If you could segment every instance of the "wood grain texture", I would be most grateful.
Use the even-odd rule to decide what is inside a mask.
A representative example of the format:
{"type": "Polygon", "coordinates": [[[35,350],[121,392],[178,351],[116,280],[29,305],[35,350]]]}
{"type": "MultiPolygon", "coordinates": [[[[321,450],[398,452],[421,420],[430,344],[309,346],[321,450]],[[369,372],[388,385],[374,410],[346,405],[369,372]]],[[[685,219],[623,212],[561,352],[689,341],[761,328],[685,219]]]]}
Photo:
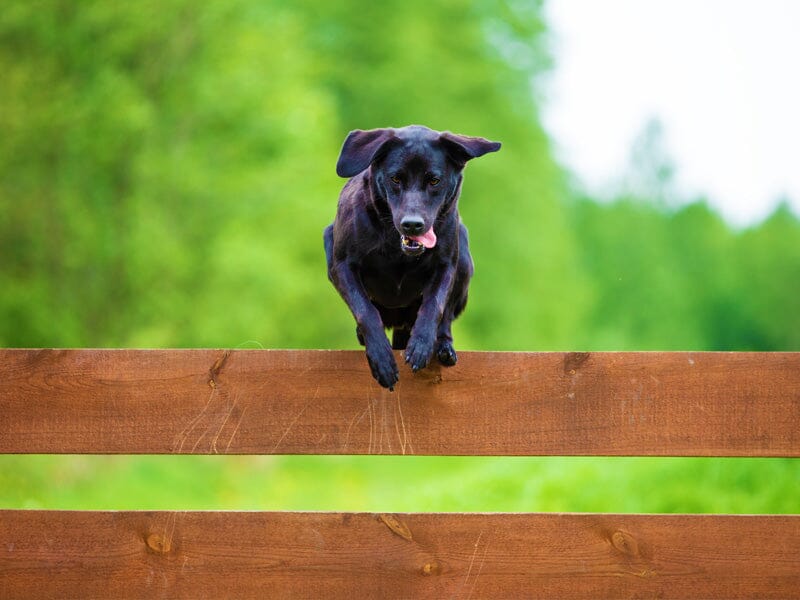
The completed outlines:
{"type": "Polygon", "coordinates": [[[435,365],[415,375],[403,365],[395,393],[381,389],[371,377],[362,351],[164,350],[0,350],[0,453],[179,453],[310,454],[800,456],[800,353],[461,353],[458,365],[449,369],[435,365]]]}
{"type": "Polygon", "coordinates": [[[208,598],[601,598],[800,598],[800,516],[643,515],[583,514],[408,514],[386,515],[333,513],[106,512],[0,511],[0,598],[142,598],[165,597],[208,598]]]}

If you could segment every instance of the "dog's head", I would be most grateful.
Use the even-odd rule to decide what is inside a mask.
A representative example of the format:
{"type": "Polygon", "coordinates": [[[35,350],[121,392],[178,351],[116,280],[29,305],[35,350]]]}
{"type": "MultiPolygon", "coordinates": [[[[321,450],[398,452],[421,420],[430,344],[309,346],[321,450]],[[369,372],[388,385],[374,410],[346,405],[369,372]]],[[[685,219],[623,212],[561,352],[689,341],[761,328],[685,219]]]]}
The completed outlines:
{"type": "Polygon", "coordinates": [[[398,129],[353,130],[345,140],[337,165],[337,174],[342,177],[352,177],[371,166],[374,183],[381,197],[385,199],[391,213],[393,223],[400,235],[402,251],[408,255],[417,255],[436,245],[435,222],[440,213],[451,209],[459,191],[462,170],[468,160],[499,150],[501,144],[477,137],[471,137],[445,132],[434,131],[426,127],[414,125],[398,129]]]}

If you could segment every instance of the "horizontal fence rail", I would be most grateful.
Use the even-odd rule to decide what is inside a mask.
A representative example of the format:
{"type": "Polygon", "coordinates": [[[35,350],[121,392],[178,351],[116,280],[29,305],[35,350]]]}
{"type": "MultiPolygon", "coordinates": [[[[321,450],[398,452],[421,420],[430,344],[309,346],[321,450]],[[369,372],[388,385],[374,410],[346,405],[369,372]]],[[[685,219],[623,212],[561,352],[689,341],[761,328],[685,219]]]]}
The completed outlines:
{"type": "Polygon", "coordinates": [[[434,514],[0,511],[0,597],[184,598],[577,598],[800,598],[800,522],[795,517],[780,516],[556,514],[434,514]]]}
{"type": "Polygon", "coordinates": [[[800,353],[501,353],[461,352],[458,365],[449,369],[434,365],[414,375],[404,364],[394,393],[381,389],[372,378],[361,351],[189,350],[0,350],[0,453],[303,454],[538,455],[733,456],[800,456],[800,353]]]}

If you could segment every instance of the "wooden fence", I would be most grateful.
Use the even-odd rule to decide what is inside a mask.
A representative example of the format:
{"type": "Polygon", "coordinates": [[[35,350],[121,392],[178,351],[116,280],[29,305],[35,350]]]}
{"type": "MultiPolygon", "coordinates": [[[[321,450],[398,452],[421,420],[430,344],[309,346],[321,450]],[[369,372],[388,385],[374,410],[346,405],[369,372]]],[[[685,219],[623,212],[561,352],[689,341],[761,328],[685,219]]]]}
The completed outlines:
{"type": "MultiPolygon", "coordinates": [[[[800,353],[463,353],[453,369],[433,367],[415,375],[403,366],[395,392],[384,391],[372,380],[362,352],[219,350],[0,350],[0,453],[556,455],[800,457],[800,353]]],[[[568,598],[584,597],[677,598],[800,598],[800,515],[730,515],[362,513],[0,510],[0,598],[32,597],[149,598],[277,597],[568,598]]]]}

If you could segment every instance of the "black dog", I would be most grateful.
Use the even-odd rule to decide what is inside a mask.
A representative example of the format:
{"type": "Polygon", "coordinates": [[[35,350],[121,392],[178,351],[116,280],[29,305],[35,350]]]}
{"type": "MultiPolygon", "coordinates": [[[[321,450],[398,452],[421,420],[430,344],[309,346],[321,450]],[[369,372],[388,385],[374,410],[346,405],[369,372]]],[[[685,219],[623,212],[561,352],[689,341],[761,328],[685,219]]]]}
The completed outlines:
{"type": "Polygon", "coordinates": [[[441,365],[450,366],[456,364],[457,356],[452,344],[451,323],[465,307],[473,265],[468,246],[467,232],[456,210],[466,161],[500,149],[501,144],[480,138],[434,131],[420,125],[396,129],[354,130],[345,140],[337,165],[337,175],[351,178],[341,191],[335,222],[324,230],[324,241],[329,277],[355,316],[358,341],[366,347],[366,354],[373,375],[380,385],[392,390],[400,375],[391,349],[405,349],[405,359],[414,372],[426,366],[435,350],[441,365]],[[384,332],[386,328],[393,328],[391,347],[384,332]]]}

